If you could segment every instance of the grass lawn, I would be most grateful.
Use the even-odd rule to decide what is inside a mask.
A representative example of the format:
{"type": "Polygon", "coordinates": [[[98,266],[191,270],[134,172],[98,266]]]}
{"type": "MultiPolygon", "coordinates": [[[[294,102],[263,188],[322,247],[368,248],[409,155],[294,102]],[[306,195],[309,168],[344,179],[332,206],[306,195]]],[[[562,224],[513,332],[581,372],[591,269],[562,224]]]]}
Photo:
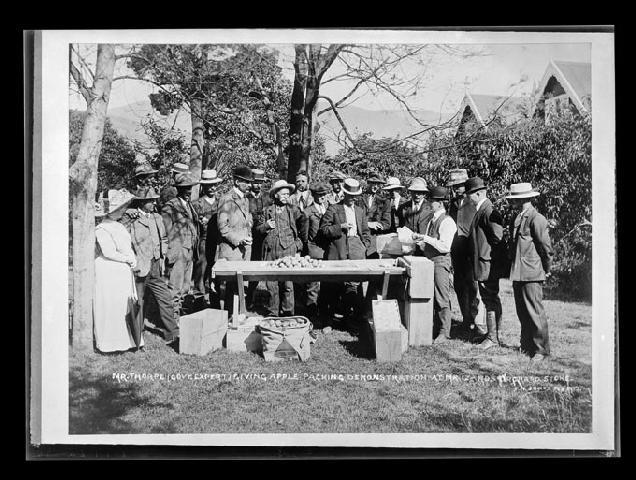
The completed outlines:
{"type": "MultiPolygon", "coordinates": [[[[268,363],[256,354],[230,353],[223,349],[201,357],[178,355],[164,345],[160,338],[147,332],[145,352],[108,356],[72,353],[70,360],[70,434],[127,433],[186,433],[443,432],[590,432],[592,419],[591,305],[547,300],[546,305],[550,327],[552,358],[546,362],[533,363],[516,351],[519,341],[519,323],[515,313],[511,282],[502,279],[503,325],[502,341],[507,346],[483,352],[473,345],[457,339],[439,346],[410,348],[399,363],[383,364],[365,357],[356,337],[335,329],[330,335],[319,333],[307,363],[292,362],[268,363]],[[165,379],[120,381],[113,377],[115,373],[163,375],[165,379]],[[177,379],[176,374],[192,376],[177,379]]],[[[461,318],[454,300],[453,320],[461,318]]]]}

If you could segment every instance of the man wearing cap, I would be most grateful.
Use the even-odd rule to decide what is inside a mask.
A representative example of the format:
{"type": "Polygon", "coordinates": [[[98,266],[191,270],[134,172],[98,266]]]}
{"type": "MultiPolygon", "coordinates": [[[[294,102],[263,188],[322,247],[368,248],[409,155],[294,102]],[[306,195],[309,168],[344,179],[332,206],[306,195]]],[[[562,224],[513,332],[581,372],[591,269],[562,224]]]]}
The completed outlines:
{"type": "Polygon", "coordinates": [[[435,325],[434,340],[435,344],[443,343],[450,339],[451,317],[450,300],[450,278],[451,261],[450,254],[452,242],[457,230],[454,220],[446,212],[443,202],[447,199],[448,191],[445,187],[431,186],[429,193],[429,199],[433,214],[423,235],[418,234],[416,238],[418,247],[423,251],[424,256],[434,262],[434,301],[435,325]]]}
{"type": "Polygon", "coordinates": [[[146,186],[137,190],[130,206],[138,210],[136,218],[129,224],[128,229],[131,235],[133,249],[137,259],[137,265],[134,270],[138,297],[143,316],[145,308],[144,297],[147,291],[155,297],[165,341],[170,344],[178,338],[179,330],[174,315],[173,299],[167,278],[165,276],[165,259],[168,248],[168,243],[163,219],[156,211],[156,202],[159,196],[152,186],[146,186]]]}
{"type": "MultiPolygon", "coordinates": [[[[271,204],[271,200],[267,192],[263,192],[263,184],[268,180],[263,169],[251,169],[253,178],[248,195],[250,212],[254,221],[261,215],[265,208],[271,204]]],[[[254,223],[252,234],[253,242],[251,252],[251,261],[262,261],[262,246],[264,236],[257,232],[254,223]]],[[[254,305],[256,291],[259,281],[249,281],[246,296],[247,305],[248,309],[252,309],[254,305]]]]}
{"type": "Polygon", "coordinates": [[[172,177],[168,184],[163,187],[160,192],[160,206],[164,205],[171,200],[177,196],[177,190],[174,184],[177,176],[185,174],[189,172],[189,164],[190,156],[186,154],[181,155],[181,161],[173,164],[171,171],[172,177]]]}
{"type": "Polygon", "coordinates": [[[334,171],[329,177],[329,182],[333,191],[327,195],[327,202],[330,204],[336,204],[340,202],[344,197],[343,186],[343,182],[347,177],[343,173],[338,171],[334,171]]]}
{"type": "Polygon", "coordinates": [[[173,303],[175,319],[179,318],[184,297],[189,292],[192,278],[193,263],[198,257],[199,232],[200,232],[199,218],[190,201],[193,186],[198,184],[199,180],[194,178],[191,174],[183,174],[176,177],[174,186],[177,190],[177,196],[163,205],[161,212],[168,238],[167,261],[167,267],[170,287],[173,295],[173,303]]]}
{"type": "Polygon", "coordinates": [[[503,263],[505,263],[503,245],[503,220],[500,214],[494,208],[486,193],[487,188],[482,179],[478,177],[471,177],[465,183],[466,194],[475,205],[476,212],[471,225],[468,240],[468,253],[471,265],[473,279],[478,282],[479,292],[486,309],[486,318],[487,334],[485,339],[479,344],[483,350],[499,345],[499,329],[501,321],[502,309],[499,293],[499,280],[503,263]]]}
{"type": "MultiPolygon", "coordinates": [[[[330,205],[321,220],[320,225],[320,232],[329,242],[326,255],[327,260],[364,259],[371,242],[370,235],[365,214],[361,207],[357,205],[355,199],[363,193],[359,182],[352,178],[347,178],[343,183],[344,198],[340,203],[330,205]]],[[[348,321],[361,321],[363,312],[362,290],[360,282],[346,282],[344,286],[343,304],[345,308],[345,315],[348,321]]],[[[332,284],[330,290],[338,290],[338,287],[332,284]]]]}
{"type": "Polygon", "coordinates": [[[359,197],[359,204],[363,209],[371,235],[371,243],[367,253],[367,258],[378,258],[376,242],[376,236],[385,233],[390,227],[391,220],[390,215],[390,205],[385,197],[380,195],[381,187],[385,182],[384,178],[377,174],[373,174],[367,181],[367,192],[359,197]]]}
{"type": "Polygon", "coordinates": [[[465,183],[468,179],[467,171],[463,169],[454,169],[449,171],[449,179],[447,184],[452,190],[454,194],[449,207],[449,214],[456,223],[457,229],[451,248],[451,256],[453,271],[453,286],[456,293],[463,320],[463,328],[468,335],[470,341],[474,338],[479,338],[485,334],[474,324],[479,310],[478,285],[472,276],[472,270],[468,252],[468,238],[472,221],[476,211],[475,205],[465,194],[465,183]]]}
{"type": "Polygon", "coordinates": [[[399,225],[397,213],[401,205],[407,202],[407,201],[400,193],[404,186],[402,185],[397,177],[389,177],[384,185],[382,189],[390,194],[388,201],[390,205],[390,226],[387,233],[394,233],[399,225]]]}
{"type": "Polygon", "coordinates": [[[411,200],[402,204],[398,209],[397,215],[399,219],[399,226],[409,228],[413,233],[424,234],[430,220],[433,214],[430,204],[426,199],[426,195],[428,190],[426,181],[420,177],[415,177],[411,182],[408,189],[411,196],[411,200]]]}
{"type": "Polygon", "coordinates": [[[308,189],[308,178],[307,174],[303,169],[296,174],[295,181],[295,187],[296,191],[289,197],[289,203],[299,208],[302,213],[306,207],[312,205],[314,201],[308,189]]]}
{"type": "MultiPolygon", "coordinates": [[[[289,204],[289,197],[296,187],[283,180],[277,180],[270,191],[270,196],[273,200],[273,204],[265,208],[256,223],[256,230],[264,236],[262,258],[269,261],[301,253],[305,242],[303,238],[304,214],[295,206],[289,204]]],[[[294,314],[294,291],[293,282],[289,281],[281,282],[265,282],[270,296],[267,308],[269,316],[277,316],[281,313],[285,316],[294,314]]]]}
{"type": "MultiPolygon", "coordinates": [[[[251,169],[243,165],[239,165],[233,169],[233,188],[219,200],[218,221],[219,243],[217,258],[236,261],[249,261],[251,257],[253,219],[249,209],[249,200],[247,196],[253,181],[251,169]]],[[[236,282],[226,282],[225,308],[231,315],[233,306],[233,297],[237,288],[236,282]]]]}
{"type": "MultiPolygon", "coordinates": [[[[217,191],[219,184],[223,182],[223,179],[217,176],[216,170],[212,169],[206,169],[201,172],[201,181],[200,179],[201,190],[199,198],[192,203],[194,210],[198,216],[200,228],[200,234],[198,248],[198,258],[194,265],[193,274],[194,287],[199,293],[207,295],[207,292],[210,288],[210,272],[213,264],[218,242],[217,233],[218,232],[217,221],[218,202],[217,191]]],[[[211,297],[207,301],[212,302],[211,297]]]]}
{"type": "Polygon", "coordinates": [[[511,184],[510,193],[506,198],[510,201],[514,209],[519,212],[511,222],[509,228],[511,242],[509,254],[512,261],[510,272],[510,279],[513,283],[513,289],[517,314],[521,325],[521,351],[535,360],[542,360],[550,355],[548,323],[542,300],[543,296],[543,283],[550,274],[553,252],[548,229],[548,221],[532,204],[532,198],[539,196],[539,192],[533,189],[530,183],[511,184]]]}
{"type": "MultiPolygon", "coordinates": [[[[305,220],[303,228],[304,233],[303,236],[307,241],[304,253],[315,259],[324,259],[326,243],[324,238],[320,232],[320,222],[325,213],[328,206],[327,196],[331,191],[330,185],[322,183],[319,183],[310,185],[310,191],[315,202],[304,210],[305,220]]],[[[311,282],[306,285],[306,314],[315,325],[319,316],[324,318],[327,314],[327,310],[328,300],[326,295],[320,293],[321,287],[320,282],[311,282]]]]}

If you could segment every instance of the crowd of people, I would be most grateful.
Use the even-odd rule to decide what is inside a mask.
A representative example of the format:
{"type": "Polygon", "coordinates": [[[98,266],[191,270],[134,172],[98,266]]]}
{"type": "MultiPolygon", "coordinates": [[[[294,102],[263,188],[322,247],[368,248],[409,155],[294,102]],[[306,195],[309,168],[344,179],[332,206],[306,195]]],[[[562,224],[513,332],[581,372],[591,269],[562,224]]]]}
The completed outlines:
{"type": "MultiPolygon", "coordinates": [[[[307,172],[299,171],[293,184],[281,179],[273,181],[267,190],[265,171],[241,165],[233,169],[230,190],[221,194],[218,187],[229,179],[218,178],[216,170],[203,170],[199,178],[191,175],[185,162],[174,164],[170,182],[157,193],[154,169],[146,164],[135,169],[136,188],[133,195],[124,190],[111,190],[96,204],[96,215],[103,219],[96,228],[95,339],[99,352],[124,351],[139,347],[124,319],[134,301],[144,309],[144,300],[154,296],[158,321],[167,344],[178,347],[180,317],[186,296],[193,293],[203,297],[207,307],[227,309],[231,316],[237,283],[218,284],[211,277],[211,268],[220,259],[238,261],[273,260],[296,255],[328,260],[379,258],[377,236],[408,228],[417,247],[412,254],[429,258],[434,264],[434,344],[447,343],[451,338],[451,289],[455,290],[462,318],[462,337],[486,350],[499,345],[502,309],[499,293],[499,279],[511,278],[521,330],[521,351],[537,361],[550,355],[547,319],[542,301],[543,283],[549,274],[552,254],[547,221],[531,203],[538,194],[529,183],[512,184],[507,198],[518,212],[504,234],[503,218],[488,198],[488,187],[480,177],[469,178],[466,169],[449,170],[446,185],[429,186],[423,177],[415,177],[405,187],[398,178],[371,174],[364,183],[335,170],[329,177],[329,183],[309,183],[307,172]],[[485,308],[485,329],[476,321],[480,299],[485,308]],[[199,198],[191,202],[192,188],[200,186],[199,198]]],[[[364,317],[371,284],[364,298],[361,282],[315,282],[301,285],[290,282],[264,282],[264,289],[256,282],[250,282],[246,291],[248,309],[262,309],[265,316],[307,315],[315,325],[356,329],[364,317]]]]}

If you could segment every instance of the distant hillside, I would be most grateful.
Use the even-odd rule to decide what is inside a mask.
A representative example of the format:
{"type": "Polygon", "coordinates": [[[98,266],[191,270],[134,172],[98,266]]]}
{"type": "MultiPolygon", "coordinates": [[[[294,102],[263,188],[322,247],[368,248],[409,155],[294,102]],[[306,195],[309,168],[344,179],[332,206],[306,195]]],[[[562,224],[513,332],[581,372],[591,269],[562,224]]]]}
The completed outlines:
{"type": "MultiPolygon", "coordinates": [[[[422,128],[405,111],[382,111],[368,110],[354,106],[350,106],[338,111],[353,136],[371,131],[374,138],[395,137],[404,137],[417,131],[422,128]]],[[[109,117],[114,128],[120,133],[130,139],[136,139],[146,144],[147,139],[141,126],[141,121],[149,115],[169,127],[173,126],[189,137],[191,129],[190,116],[184,111],[177,112],[165,117],[160,115],[152,109],[149,100],[137,102],[126,106],[109,109],[109,117]]],[[[321,135],[326,138],[327,155],[336,154],[340,147],[335,140],[340,129],[340,125],[332,112],[327,112],[319,117],[321,135]]],[[[436,125],[448,119],[450,114],[442,114],[441,120],[439,112],[420,110],[415,112],[420,121],[426,124],[436,125]]]]}

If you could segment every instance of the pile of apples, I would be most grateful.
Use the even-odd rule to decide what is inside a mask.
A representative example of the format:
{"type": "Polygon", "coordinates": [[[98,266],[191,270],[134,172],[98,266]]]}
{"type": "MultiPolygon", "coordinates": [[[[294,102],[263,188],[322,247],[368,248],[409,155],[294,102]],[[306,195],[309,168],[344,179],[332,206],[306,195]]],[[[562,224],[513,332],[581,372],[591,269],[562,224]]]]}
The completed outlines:
{"type": "Polygon", "coordinates": [[[270,266],[276,268],[325,268],[321,260],[317,259],[313,259],[308,255],[303,257],[297,256],[288,256],[275,260],[271,262],[270,266]]]}
{"type": "Polygon", "coordinates": [[[307,320],[299,317],[293,317],[289,318],[276,319],[272,318],[262,320],[260,323],[261,326],[271,329],[282,329],[299,327],[304,326],[307,322],[307,320]]]}

